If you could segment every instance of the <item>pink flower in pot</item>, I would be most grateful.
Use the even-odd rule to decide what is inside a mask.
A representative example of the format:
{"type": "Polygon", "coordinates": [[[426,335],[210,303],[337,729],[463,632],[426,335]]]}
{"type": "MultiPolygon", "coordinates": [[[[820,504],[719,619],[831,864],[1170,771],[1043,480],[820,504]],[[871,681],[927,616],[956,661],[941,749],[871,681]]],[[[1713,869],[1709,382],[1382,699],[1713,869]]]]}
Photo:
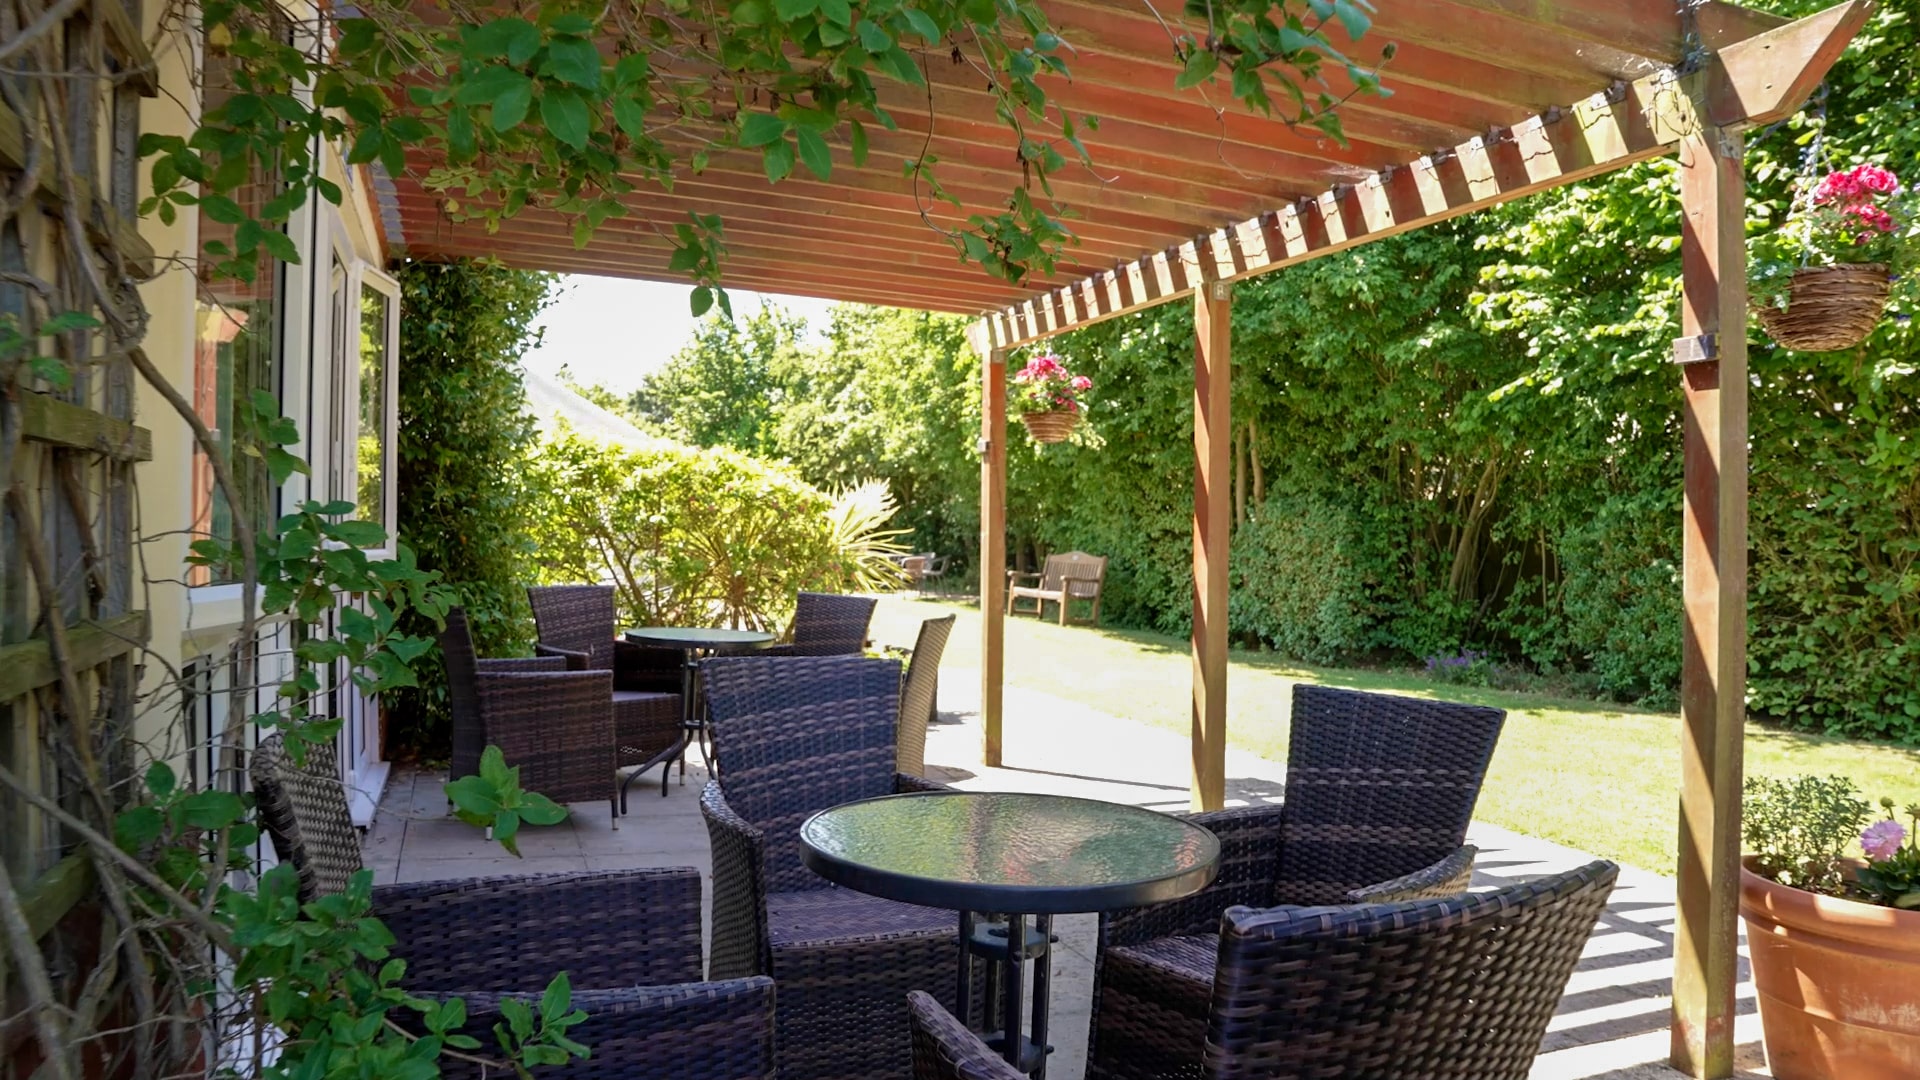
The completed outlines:
{"type": "Polygon", "coordinates": [[[1896,820],[1884,819],[1871,824],[1861,833],[1860,844],[1868,858],[1877,861],[1890,859],[1899,852],[1906,839],[1906,829],[1896,820]]]}

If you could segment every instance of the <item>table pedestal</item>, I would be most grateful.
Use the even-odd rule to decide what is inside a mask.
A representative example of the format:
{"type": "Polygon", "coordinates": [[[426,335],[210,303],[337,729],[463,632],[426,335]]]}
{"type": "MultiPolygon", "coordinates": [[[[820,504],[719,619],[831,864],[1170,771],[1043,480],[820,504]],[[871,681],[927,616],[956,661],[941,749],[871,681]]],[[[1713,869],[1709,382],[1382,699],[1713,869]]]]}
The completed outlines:
{"type": "Polygon", "coordinates": [[[1047,1043],[1050,985],[1051,915],[1033,916],[1030,929],[1025,915],[1005,915],[1005,922],[980,920],[972,911],[960,913],[960,955],[957,1005],[965,1013],[972,998],[972,956],[986,960],[985,1000],[990,1011],[997,997],[1001,1004],[999,1017],[986,1016],[986,1041],[1018,1070],[1038,1080],[1044,1080],[1048,1055],[1054,1049],[1047,1043]],[[1033,965],[1031,1011],[1028,1035],[1021,1035],[1023,998],[1026,990],[1023,966],[1030,960],[1033,965]]]}

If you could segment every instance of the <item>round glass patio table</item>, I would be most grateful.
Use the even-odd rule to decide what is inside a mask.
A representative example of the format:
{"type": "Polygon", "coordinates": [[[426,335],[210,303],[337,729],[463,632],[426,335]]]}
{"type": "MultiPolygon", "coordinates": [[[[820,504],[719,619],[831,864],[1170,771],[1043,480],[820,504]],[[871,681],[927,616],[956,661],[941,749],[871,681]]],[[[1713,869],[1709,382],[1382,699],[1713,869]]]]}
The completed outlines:
{"type": "Polygon", "coordinates": [[[1009,1063],[1038,1079],[1045,1074],[1052,916],[1060,914],[1118,910],[1182,898],[1204,889],[1218,875],[1219,840],[1200,825],[1143,808],[1058,795],[958,791],[902,794],[857,801],[813,814],[800,828],[802,861],[814,872],[843,887],[897,901],[960,911],[959,1004],[965,1012],[972,995],[972,954],[987,958],[987,1002],[1004,993],[998,1030],[987,1037],[1009,1063]],[[1020,1028],[1024,961],[1033,961],[1031,1037],[1006,1038],[1020,1028]],[[1007,913],[1005,923],[976,920],[975,912],[1007,913]]]}
{"type": "MultiPolygon", "coordinates": [[[[710,746],[711,731],[696,701],[698,664],[706,656],[748,653],[771,644],[777,635],[767,632],[719,628],[650,626],[627,630],[624,638],[635,644],[653,647],[680,649],[683,654],[682,702],[683,708],[681,741],[678,748],[681,776],[684,783],[686,747],[697,740],[709,776],[717,775],[710,746]]],[[[666,771],[663,767],[662,794],[666,789],[666,771]]]]}

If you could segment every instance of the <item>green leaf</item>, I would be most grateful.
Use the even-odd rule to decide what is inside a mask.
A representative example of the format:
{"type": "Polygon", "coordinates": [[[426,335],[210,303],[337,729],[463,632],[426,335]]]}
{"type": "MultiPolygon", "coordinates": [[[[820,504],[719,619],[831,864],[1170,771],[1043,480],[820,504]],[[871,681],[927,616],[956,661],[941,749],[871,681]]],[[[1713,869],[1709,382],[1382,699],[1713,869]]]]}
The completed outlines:
{"type": "Polygon", "coordinates": [[[870,53],[881,53],[895,44],[893,37],[883,28],[870,18],[862,20],[858,27],[858,36],[862,47],[870,53]]]}
{"type": "Polygon", "coordinates": [[[173,793],[178,780],[172,768],[164,761],[154,761],[149,767],[145,775],[145,782],[150,793],[159,798],[165,798],[173,793]]]}
{"type": "Polygon", "coordinates": [[[522,78],[517,84],[505,89],[492,100],[491,125],[496,132],[505,132],[519,125],[526,117],[532,101],[532,81],[522,78]]]}
{"type": "Polygon", "coordinates": [[[561,38],[553,41],[548,47],[548,58],[544,68],[546,74],[580,87],[598,88],[603,61],[594,42],[578,38],[561,38]]]}
{"type": "Polygon", "coordinates": [[[379,547],[384,545],[388,538],[386,530],[378,523],[361,520],[352,520],[338,523],[330,527],[329,532],[332,537],[340,542],[363,548],[379,547]]]}
{"type": "Polygon", "coordinates": [[[640,103],[628,98],[615,98],[612,108],[616,126],[632,140],[639,141],[646,138],[646,111],[640,103]]]}
{"type": "Polygon", "coordinates": [[[530,824],[545,826],[557,824],[566,818],[569,812],[566,807],[537,792],[525,792],[519,812],[520,817],[530,824]]]}
{"type": "Polygon", "coordinates": [[[651,73],[650,61],[644,53],[633,53],[621,57],[614,66],[615,84],[617,88],[624,89],[635,84],[644,83],[651,73]]]}
{"type": "Polygon", "coordinates": [[[479,775],[497,790],[505,790],[518,782],[513,770],[506,764],[502,751],[497,746],[489,745],[484,748],[479,764],[479,775]]]}
{"type": "Polygon", "coordinates": [[[64,311],[53,315],[40,325],[40,333],[47,335],[54,335],[82,330],[98,329],[102,324],[98,318],[80,311],[64,311]]]}
{"type": "Polygon", "coordinates": [[[1175,88],[1181,90],[1190,89],[1201,84],[1213,75],[1219,64],[1218,56],[1210,50],[1197,47],[1190,52],[1181,72],[1175,79],[1175,88]]]}
{"type": "Polygon", "coordinates": [[[278,229],[262,230],[261,241],[269,254],[283,262],[290,264],[300,263],[299,252],[292,238],[278,229]]]}
{"type": "Polygon", "coordinates": [[[571,1010],[571,989],[568,974],[563,970],[552,978],[542,995],[540,1012],[543,1023],[552,1026],[571,1010]]]}
{"type": "Polygon", "coordinates": [[[770,182],[777,183],[791,174],[795,160],[795,153],[792,145],[783,138],[768,145],[763,149],[763,167],[770,182]]]}
{"type": "Polygon", "coordinates": [[[770,144],[782,138],[790,127],[788,121],[771,113],[753,112],[745,115],[741,126],[740,145],[744,147],[758,147],[770,144]]]}
{"type": "Polygon", "coordinates": [[[549,25],[554,33],[576,36],[586,36],[592,34],[596,25],[594,21],[583,15],[575,13],[567,13],[554,18],[549,25]]]}
{"type": "Polygon", "coordinates": [[[858,119],[849,120],[850,148],[852,162],[856,168],[864,168],[868,157],[868,138],[863,124],[858,119]]]}
{"type": "Polygon", "coordinates": [[[698,318],[704,316],[713,304],[713,291],[707,286],[701,285],[693,288],[690,294],[690,310],[693,317],[698,318]]]}
{"type": "Polygon", "coordinates": [[[185,826],[207,830],[222,829],[238,821],[244,816],[245,806],[239,796],[233,793],[219,790],[202,790],[186,796],[174,808],[174,817],[185,826]]]}
{"type": "Polygon", "coordinates": [[[831,153],[827,144],[821,136],[809,128],[801,127],[796,130],[798,153],[801,160],[812,173],[821,180],[830,180],[832,169],[831,153]]]}
{"type": "Polygon", "coordinates": [[[546,128],[559,140],[576,149],[584,149],[588,140],[590,121],[589,111],[585,101],[578,92],[562,87],[549,87],[541,97],[541,115],[546,128]]]}
{"type": "Polygon", "coordinates": [[[775,13],[782,22],[792,23],[815,13],[819,10],[820,0],[774,0],[775,13]]]}
{"type": "Polygon", "coordinates": [[[1367,33],[1371,26],[1371,19],[1365,10],[1353,0],[1334,0],[1334,13],[1347,32],[1350,38],[1357,41],[1367,33]]]}
{"type": "Polygon", "coordinates": [[[123,850],[134,852],[156,839],[164,832],[165,820],[158,808],[150,806],[135,806],[116,815],[114,833],[115,841],[123,850]]]}
{"type": "Polygon", "coordinates": [[[200,201],[201,210],[206,216],[219,223],[238,226],[247,216],[234,199],[225,195],[213,193],[203,195],[200,201]]]}
{"type": "Polygon", "coordinates": [[[902,14],[913,31],[929,43],[938,43],[943,36],[933,18],[918,7],[909,6],[902,9],[902,14]]]}

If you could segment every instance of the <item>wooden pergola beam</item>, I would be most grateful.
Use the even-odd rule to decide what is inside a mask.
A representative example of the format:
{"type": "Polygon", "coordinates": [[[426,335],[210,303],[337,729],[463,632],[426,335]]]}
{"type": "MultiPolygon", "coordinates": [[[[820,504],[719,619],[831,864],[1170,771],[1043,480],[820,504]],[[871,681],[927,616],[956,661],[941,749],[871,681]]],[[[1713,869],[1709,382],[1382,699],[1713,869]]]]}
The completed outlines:
{"type": "Polygon", "coordinates": [[[1680,80],[1664,70],[1602,94],[1387,171],[1202,236],[983,316],[986,336],[995,347],[1010,348],[1178,298],[1211,281],[1237,281],[1565,184],[1581,181],[1664,153],[1707,123],[1728,127],[1771,122],[1799,107],[1872,10],[1867,0],[1847,0],[1820,13],[1724,46],[1708,58],[1702,70],[1680,80]]]}

